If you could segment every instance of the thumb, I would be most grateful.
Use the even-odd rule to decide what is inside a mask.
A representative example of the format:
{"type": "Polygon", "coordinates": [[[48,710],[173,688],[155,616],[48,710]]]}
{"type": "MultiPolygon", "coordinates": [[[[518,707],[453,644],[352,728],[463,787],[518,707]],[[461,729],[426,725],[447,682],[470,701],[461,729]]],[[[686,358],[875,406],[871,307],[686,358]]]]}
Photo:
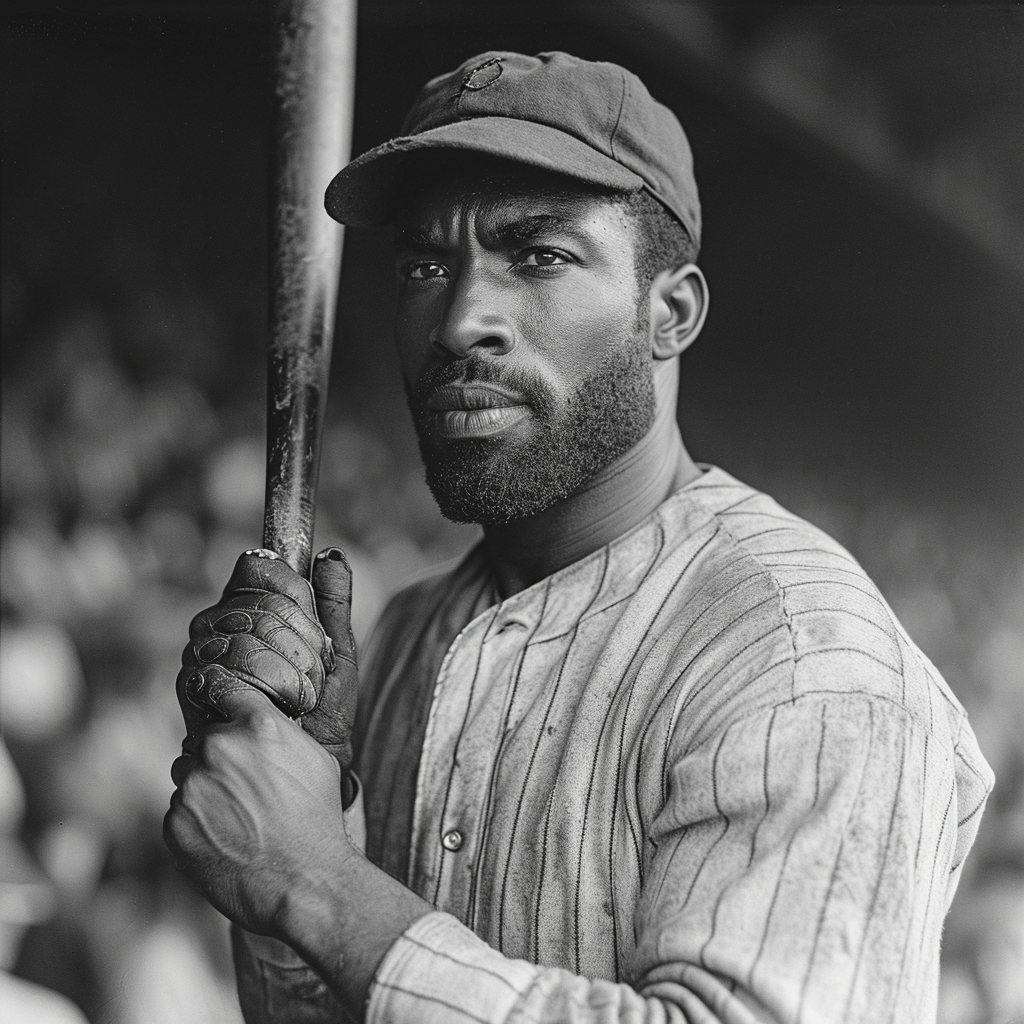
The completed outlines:
{"type": "Polygon", "coordinates": [[[312,567],[311,580],[315,598],[317,615],[324,630],[331,639],[335,655],[355,661],[355,645],[351,627],[352,572],[347,559],[340,547],[330,547],[317,554],[312,567]]]}
{"type": "Polygon", "coordinates": [[[238,721],[274,708],[272,701],[264,692],[220,665],[211,664],[193,672],[186,684],[186,694],[191,702],[212,709],[223,719],[229,721],[238,721]]]}

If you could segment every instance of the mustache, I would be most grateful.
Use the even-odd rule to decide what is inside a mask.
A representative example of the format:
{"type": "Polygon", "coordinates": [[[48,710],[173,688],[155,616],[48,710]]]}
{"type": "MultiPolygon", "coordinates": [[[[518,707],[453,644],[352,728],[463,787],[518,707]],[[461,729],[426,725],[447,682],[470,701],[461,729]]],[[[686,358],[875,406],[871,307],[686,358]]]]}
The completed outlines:
{"type": "Polygon", "coordinates": [[[440,387],[479,384],[489,384],[497,386],[522,399],[542,413],[550,409],[552,404],[547,388],[541,381],[517,368],[507,367],[477,357],[429,367],[421,373],[410,396],[421,408],[425,408],[431,395],[440,387]]]}

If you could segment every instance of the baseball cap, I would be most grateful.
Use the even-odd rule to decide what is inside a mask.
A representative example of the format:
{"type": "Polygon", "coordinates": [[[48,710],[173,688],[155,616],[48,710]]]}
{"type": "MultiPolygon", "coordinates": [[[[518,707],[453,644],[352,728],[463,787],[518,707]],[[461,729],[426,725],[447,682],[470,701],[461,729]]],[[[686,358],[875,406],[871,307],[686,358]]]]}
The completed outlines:
{"type": "Polygon", "coordinates": [[[620,191],[647,190],[677,218],[696,242],[700,240],[701,217],[690,146],[677,117],[665,106],[654,99],[637,76],[616,64],[584,60],[562,52],[547,52],[532,56],[493,50],[467,60],[455,70],[426,83],[405,120],[400,136],[368,151],[341,170],[326,189],[325,208],[336,221],[353,226],[376,226],[391,222],[403,158],[414,152],[434,149],[461,150],[493,155],[620,191]]]}

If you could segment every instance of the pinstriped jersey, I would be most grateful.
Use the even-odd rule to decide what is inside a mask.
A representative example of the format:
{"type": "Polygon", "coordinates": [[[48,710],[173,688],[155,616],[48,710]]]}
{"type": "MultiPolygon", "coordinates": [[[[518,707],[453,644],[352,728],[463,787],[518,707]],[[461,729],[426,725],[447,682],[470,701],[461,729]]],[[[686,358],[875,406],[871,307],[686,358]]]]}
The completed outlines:
{"type": "Polygon", "coordinates": [[[934,1020],[941,926],[993,780],[959,703],[851,555],[826,535],[717,468],[709,468],[630,533],[522,592],[499,602],[481,547],[448,574],[410,587],[391,603],[370,645],[361,697],[359,772],[364,791],[368,856],[437,907],[394,944],[378,971],[369,1002],[369,1021],[703,1020],[902,1023],[934,1020]]]}

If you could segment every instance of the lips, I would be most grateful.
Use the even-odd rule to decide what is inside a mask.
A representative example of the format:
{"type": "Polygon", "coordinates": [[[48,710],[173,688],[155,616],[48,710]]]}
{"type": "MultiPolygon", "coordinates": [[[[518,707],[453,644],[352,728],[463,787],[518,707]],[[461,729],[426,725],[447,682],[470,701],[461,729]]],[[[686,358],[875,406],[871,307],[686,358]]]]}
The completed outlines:
{"type": "Polygon", "coordinates": [[[525,404],[522,399],[495,385],[472,383],[474,384],[445,385],[439,386],[431,392],[427,404],[432,411],[437,412],[456,410],[474,410],[512,407],[525,404]]]}
{"type": "Polygon", "coordinates": [[[512,427],[529,414],[529,406],[519,397],[497,386],[478,384],[442,385],[431,392],[427,402],[437,434],[446,439],[476,438],[492,436],[512,427]]]}

